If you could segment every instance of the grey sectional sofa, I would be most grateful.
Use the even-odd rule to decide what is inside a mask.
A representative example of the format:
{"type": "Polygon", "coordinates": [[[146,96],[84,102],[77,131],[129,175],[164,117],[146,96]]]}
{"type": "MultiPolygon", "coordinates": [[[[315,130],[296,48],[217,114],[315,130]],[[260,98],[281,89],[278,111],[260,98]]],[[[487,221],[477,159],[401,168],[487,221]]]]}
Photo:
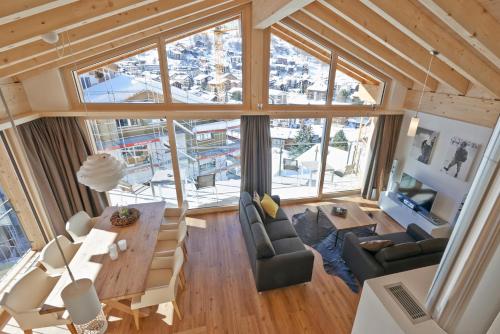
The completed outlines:
{"type": "Polygon", "coordinates": [[[363,237],[357,237],[354,233],[350,232],[345,235],[342,252],[342,257],[361,284],[367,279],[390,274],[432,265],[439,263],[446,247],[448,240],[447,238],[434,238],[418,226],[414,224],[410,224],[405,232],[395,233],[377,236],[363,237]],[[390,240],[394,242],[394,246],[387,247],[375,253],[370,252],[362,248],[359,244],[364,241],[370,240],[390,240]]]}
{"type": "MultiPolygon", "coordinates": [[[[262,220],[252,201],[252,197],[247,192],[243,192],[240,197],[239,210],[240,222],[251,266],[253,272],[257,290],[262,291],[310,281],[312,274],[314,258],[312,251],[306,249],[286,215],[284,211],[280,208],[275,219],[267,216],[262,220]]],[[[273,196],[274,200],[279,204],[279,197],[273,196]]]]}

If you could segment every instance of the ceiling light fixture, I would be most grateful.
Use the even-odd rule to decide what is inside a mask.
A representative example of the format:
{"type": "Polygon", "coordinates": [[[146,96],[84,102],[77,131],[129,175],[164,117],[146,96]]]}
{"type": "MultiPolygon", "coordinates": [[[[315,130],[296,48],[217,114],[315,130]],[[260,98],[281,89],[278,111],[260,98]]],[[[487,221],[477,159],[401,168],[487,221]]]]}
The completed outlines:
{"type": "Polygon", "coordinates": [[[431,56],[426,74],[426,75],[419,100],[416,110],[415,116],[411,118],[411,119],[407,134],[408,136],[413,137],[417,134],[416,133],[419,123],[419,120],[418,115],[420,111],[421,105],[425,91],[432,64],[433,58],[439,54],[439,52],[435,50],[430,51],[431,56]]]}

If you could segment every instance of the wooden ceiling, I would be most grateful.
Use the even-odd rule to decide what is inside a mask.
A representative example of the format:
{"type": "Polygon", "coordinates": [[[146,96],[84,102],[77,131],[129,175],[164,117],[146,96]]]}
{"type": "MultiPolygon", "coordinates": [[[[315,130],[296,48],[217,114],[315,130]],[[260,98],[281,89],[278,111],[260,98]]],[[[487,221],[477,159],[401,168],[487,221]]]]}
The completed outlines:
{"type": "MultiPolygon", "coordinates": [[[[500,98],[500,0],[288,0],[253,0],[253,28],[264,29],[272,26],[272,32],[326,60],[331,50],[350,63],[340,64],[340,69],[351,75],[363,76],[363,72],[356,72],[353,65],[364,69],[375,76],[393,78],[409,88],[418,82],[434,92],[440,83],[458,95],[465,95],[473,85],[481,87],[493,97],[500,98]],[[433,61],[430,76],[426,79],[426,70],[429,64],[431,49],[440,53],[433,61]]],[[[0,5],[0,78],[29,76],[50,68],[61,67],[133,43],[182,27],[198,29],[212,21],[216,21],[252,2],[247,0],[1,0],[0,5]],[[60,46],[57,50],[53,46],[42,41],[40,35],[54,30],[59,34],[60,46]]],[[[374,79],[365,75],[366,83],[374,79]]]]}

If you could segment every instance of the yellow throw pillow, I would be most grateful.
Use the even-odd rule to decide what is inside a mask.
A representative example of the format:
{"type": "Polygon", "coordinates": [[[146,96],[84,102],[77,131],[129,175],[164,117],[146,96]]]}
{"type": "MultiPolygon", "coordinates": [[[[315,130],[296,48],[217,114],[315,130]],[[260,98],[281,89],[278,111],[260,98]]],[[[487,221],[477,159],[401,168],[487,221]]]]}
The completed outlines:
{"type": "Polygon", "coordinates": [[[267,194],[266,193],[261,201],[261,203],[262,207],[266,213],[268,215],[274,219],[275,217],[276,219],[277,212],[279,208],[278,204],[274,202],[274,200],[267,194]]]}

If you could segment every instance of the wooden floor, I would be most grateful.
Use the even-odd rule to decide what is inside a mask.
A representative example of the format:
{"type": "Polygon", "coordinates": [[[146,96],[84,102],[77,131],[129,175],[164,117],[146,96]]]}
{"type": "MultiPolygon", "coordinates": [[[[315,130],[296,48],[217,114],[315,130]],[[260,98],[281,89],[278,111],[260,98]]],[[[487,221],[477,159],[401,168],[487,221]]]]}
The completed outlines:
{"type": "MultiPolygon", "coordinates": [[[[256,290],[238,218],[238,212],[225,212],[197,216],[190,222],[188,246],[189,257],[186,267],[187,288],[179,294],[178,301],[183,317],[182,322],[175,318],[173,325],[168,325],[167,317],[159,312],[141,320],[141,333],[328,333],[350,333],[360,295],[352,292],[342,280],[325,272],[322,265],[321,257],[316,251],[312,282],[295,286],[270,291],[259,294],[256,290]]],[[[379,211],[375,203],[354,197],[343,199],[361,203],[363,209],[374,213],[373,217],[378,223],[377,230],[379,234],[402,231],[401,227],[385,214],[379,211]]],[[[113,311],[109,324],[108,333],[136,333],[132,317],[113,311]]],[[[319,203],[283,206],[289,217],[319,203]]],[[[3,333],[16,333],[21,332],[13,319],[6,319],[7,324],[3,326],[3,333]]],[[[37,330],[34,333],[62,333],[67,331],[62,327],[37,330]]]]}

